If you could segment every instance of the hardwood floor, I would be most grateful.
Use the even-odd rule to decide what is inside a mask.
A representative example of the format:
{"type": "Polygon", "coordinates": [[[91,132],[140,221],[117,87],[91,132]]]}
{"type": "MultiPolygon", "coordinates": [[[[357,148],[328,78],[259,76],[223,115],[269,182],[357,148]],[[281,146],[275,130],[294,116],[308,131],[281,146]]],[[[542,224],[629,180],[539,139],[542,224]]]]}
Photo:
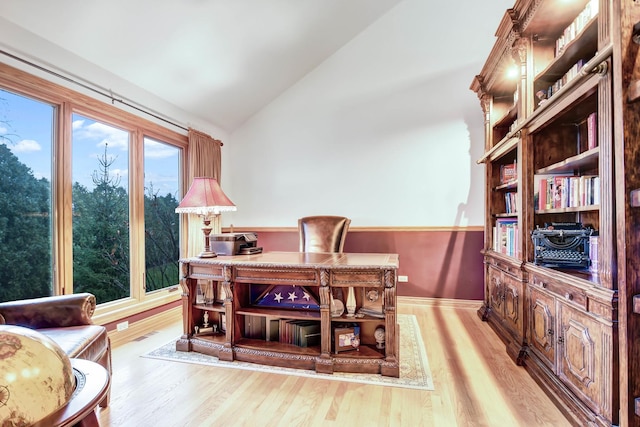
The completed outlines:
{"type": "Polygon", "coordinates": [[[97,410],[101,426],[169,427],[184,426],[368,426],[569,426],[568,422],[550,400],[521,367],[516,366],[507,356],[503,343],[475,313],[480,303],[456,304],[434,300],[429,301],[402,299],[398,305],[399,313],[415,314],[418,318],[434,381],[435,391],[424,391],[314,379],[148,359],[139,356],[180,335],[182,331],[180,312],[175,310],[168,318],[150,322],[152,329],[125,341],[114,336],[112,389],[110,407],[97,410]]]}

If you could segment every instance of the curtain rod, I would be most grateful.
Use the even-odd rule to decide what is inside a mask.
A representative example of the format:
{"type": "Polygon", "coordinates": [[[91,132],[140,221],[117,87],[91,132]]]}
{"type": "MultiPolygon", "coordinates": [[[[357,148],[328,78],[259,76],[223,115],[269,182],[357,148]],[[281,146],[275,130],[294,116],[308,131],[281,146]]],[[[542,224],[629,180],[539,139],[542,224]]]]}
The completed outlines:
{"type": "Polygon", "coordinates": [[[132,104],[122,99],[117,98],[109,91],[108,93],[104,91],[61,74],[37,64],[0,49],[0,53],[11,58],[64,80],[82,87],[86,89],[110,99],[113,105],[116,101],[117,102],[169,124],[189,132],[189,128],[185,127],[146,109],[146,107],[140,107],[132,104]]]}

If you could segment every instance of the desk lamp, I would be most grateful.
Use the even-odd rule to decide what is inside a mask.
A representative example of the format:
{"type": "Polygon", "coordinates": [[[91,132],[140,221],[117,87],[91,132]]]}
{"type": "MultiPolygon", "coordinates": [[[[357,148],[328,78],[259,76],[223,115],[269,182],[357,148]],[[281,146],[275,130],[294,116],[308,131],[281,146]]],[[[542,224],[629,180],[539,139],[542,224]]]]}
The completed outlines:
{"type": "Polygon", "coordinates": [[[210,243],[210,236],[212,229],[210,225],[211,217],[218,215],[222,212],[227,211],[236,211],[236,207],[230,199],[223,192],[216,179],[207,177],[195,177],[187,193],[175,210],[176,213],[185,213],[196,214],[202,216],[204,224],[202,230],[205,237],[205,244],[204,251],[200,253],[199,257],[204,258],[217,257],[216,253],[212,251],[210,243]]]}

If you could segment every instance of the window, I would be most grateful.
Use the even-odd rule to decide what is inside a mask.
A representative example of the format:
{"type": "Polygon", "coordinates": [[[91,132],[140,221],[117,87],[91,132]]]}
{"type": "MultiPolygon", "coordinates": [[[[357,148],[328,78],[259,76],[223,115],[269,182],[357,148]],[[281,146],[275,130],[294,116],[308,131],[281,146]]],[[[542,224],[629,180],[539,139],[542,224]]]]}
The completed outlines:
{"type": "Polygon", "coordinates": [[[72,120],[72,166],[73,280],[74,293],[85,292],[93,293],[99,303],[109,302],[130,296],[130,252],[128,171],[129,157],[129,133],[110,125],[73,113],[72,120]]]}
{"type": "Polygon", "coordinates": [[[54,106],[0,89],[0,266],[0,301],[30,298],[51,295],[53,291],[52,266],[51,178],[52,166],[52,134],[54,106]]]}
{"type": "Polygon", "coordinates": [[[93,320],[99,323],[110,322],[166,304],[175,303],[181,296],[175,290],[179,282],[178,247],[179,217],[174,211],[181,194],[184,159],[183,152],[189,143],[186,136],[97,100],[0,63],[0,264],[0,301],[56,294],[67,294],[87,291],[96,294],[99,305],[93,320]]]}
{"type": "Polygon", "coordinates": [[[145,290],[149,292],[175,285],[179,280],[179,216],[174,212],[179,203],[179,181],[180,149],[152,138],[144,137],[144,184],[145,192],[144,196],[145,228],[145,290]]]}

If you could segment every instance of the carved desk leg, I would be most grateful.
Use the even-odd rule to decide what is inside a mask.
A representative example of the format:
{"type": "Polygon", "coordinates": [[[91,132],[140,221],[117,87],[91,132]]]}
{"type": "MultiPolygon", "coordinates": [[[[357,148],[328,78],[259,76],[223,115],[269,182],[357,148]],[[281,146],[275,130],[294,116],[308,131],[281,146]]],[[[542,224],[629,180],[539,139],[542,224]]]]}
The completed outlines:
{"type": "Polygon", "coordinates": [[[387,344],[385,347],[385,353],[386,357],[381,366],[381,374],[387,376],[399,377],[399,327],[397,323],[396,300],[396,279],[394,271],[385,270],[384,275],[384,283],[385,287],[384,292],[385,331],[385,340],[387,344]]]}
{"type": "Polygon", "coordinates": [[[331,355],[331,326],[330,303],[330,295],[331,289],[329,285],[329,272],[324,269],[320,269],[320,286],[319,291],[320,295],[321,337],[321,354],[316,360],[316,372],[321,373],[333,373],[333,367],[331,355]]]}
{"type": "Polygon", "coordinates": [[[233,296],[232,269],[228,266],[224,266],[223,271],[224,280],[222,283],[225,293],[225,298],[224,302],[226,322],[226,334],[224,346],[219,352],[219,360],[231,361],[234,359],[233,354],[233,346],[235,342],[235,334],[234,327],[235,323],[234,314],[235,313],[233,296]]]}
{"type": "Polygon", "coordinates": [[[191,296],[190,288],[193,286],[193,280],[188,278],[189,272],[189,263],[181,263],[182,273],[182,278],[180,282],[182,293],[181,300],[182,298],[183,322],[183,334],[176,343],[176,351],[191,351],[190,337],[193,332],[193,319],[190,300],[191,296]]]}

